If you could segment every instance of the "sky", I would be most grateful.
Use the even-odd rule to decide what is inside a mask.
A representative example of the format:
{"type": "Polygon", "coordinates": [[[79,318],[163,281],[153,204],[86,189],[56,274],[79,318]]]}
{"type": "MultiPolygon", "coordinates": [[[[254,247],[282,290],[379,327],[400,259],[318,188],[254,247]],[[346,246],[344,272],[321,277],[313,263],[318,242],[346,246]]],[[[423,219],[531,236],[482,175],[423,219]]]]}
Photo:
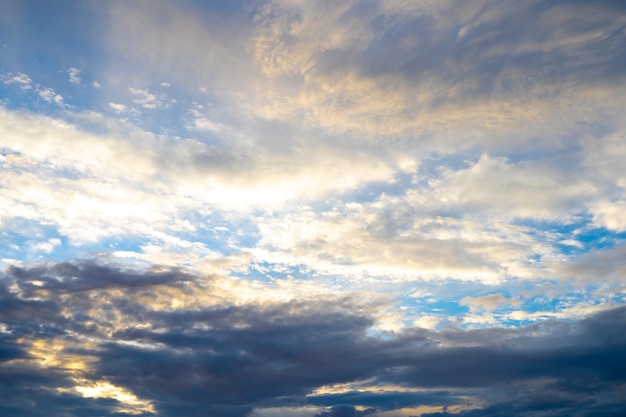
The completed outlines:
{"type": "Polygon", "coordinates": [[[626,75],[626,2],[603,0],[340,0],[150,0],[3,0],[0,7],[0,414],[9,416],[110,417],[443,417],[602,417],[626,416],[626,75]]]}

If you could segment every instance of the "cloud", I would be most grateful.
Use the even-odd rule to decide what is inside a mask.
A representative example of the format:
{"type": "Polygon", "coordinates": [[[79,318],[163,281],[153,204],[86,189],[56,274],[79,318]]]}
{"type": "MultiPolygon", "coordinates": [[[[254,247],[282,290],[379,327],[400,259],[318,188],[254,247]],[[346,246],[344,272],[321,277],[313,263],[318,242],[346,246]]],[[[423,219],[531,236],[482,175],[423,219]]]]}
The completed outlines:
{"type": "Polygon", "coordinates": [[[94,416],[147,415],[288,416],[543,415],[624,415],[624,274],[626,192],[624,124],[625,8],[620,2],[505,1],[498,8],[486,1],[377,1],[309,2],[286,0],[175,3],[158,0],[37,8],[37,14],[18,1],[1,3],[0,19],[11,35],[0,58],[2,87],[7,93],[0,110],[0,250],[6,270],[0,276],[0,414],[94,416]]]}
{"type": "Polygon", "coordinates": [[[585,210],[585,202],[593,199],[596,188],[590,180],[579,177],[576,172],[560,166],[568,161],[552,160],[512,164],[502,158],[492,158],[484,154],[477,162],[467,169],[451,170],[432,182],[431,186],[440,199],[463,208],[463,210],[490,211],[500,215],[525,218],[551,219],[555,216],[564,216],[554,220],[567,221],[573,216],[585,210]]]}
{"type": "Polygon", "coordinates": [[[566,275],[571,276],[583,282],[595,282],[608,284],[612,283],[625,284],[624,279],[626,271],[626,245],[620,244],[614,247],[602,250],[591,251],[573,259],[570,263],[563,265],[558,268],[559,272],[566,275]]]}
{"type": "MultiPolygon", "coordinates": [[[[208,105],[183,108],[188,130],[153,134],[95,113],[67,113],[65,122],[5,111],[10,151],[21,153],[23,164],[5,174],[12,190],[7,211],[41,223],[49,222],[73,242],[96,242],[124,235],[199,249],[193,253],[211,253],[196,236],[185,236],[170,227],[176,217],[195,218],[203,207],[229,213],[265,212],[247,230],[263,240],[256,259],[291,265],[319,265],[319,271],[360,273],[369,268],[374,274],[477,278],[493,282],[508,276],[536,277],[545,273],[545,264],[533,261],[536,257],[560,259],[551,237],[507,223],[528,219],[572,224],[591,214],[596,225],[621,230],[621,184],[613,162],[603,167],[600,161],[622,145],[619,136],[605,138],[594,126],[598,123],[616,124],[611,115],[621,96],[602,84],[574,83],[613,66],[618,58],[611,52],[590,64],[582,51],[623,41],[607,36],[620,20],[607,6],[544,7],[534,2],[497,11],[479,2],[461,6],[393,2],[366,6],[356,3],[313,5],[284,2],[271,2],[245,12],[237,2],[214,27],[230,26],[226,33],[238,32],[231,43],[207,22],[215,17],[204,8],[166,6],[168,14],[140,5],[111,5],[109,43],[112,62],[134,63],[130,72],[141,78],[144,69],[164,71],[130,85],[108,78],[107,85],[120,87],[119,97],[106,97],[104,112],[128,113],[122,99],[130,95],[136,106],[143,109],[173,108],[175,99],[154,89],[165,79],[196,90],[206,83],[208,105]],[[318,241],[331,256],[310,253],[316,242],[298,235],[300,205],[324,201],[337,197],[340,206],[375,199],[375,203],[342,215],[346,218],[318,220],[318,241]],[[548,76],[533,65],[556,65],[548,52],[571,58],[562,78],[548,76]],[[584,10],[594,16],[577,36],[571,25],[584,10]],[[533,24],[538,32],[529,33],[513,17],[533,24]],[[361,252],[341,239],[362,239],[361,252]],[[570,130],[575,118],[585,126],[578,132],[570,130]],[[449,225],[431,232],[438,218],[449,225]],[[536,157],[546,148],[554,156],[536,157]],[[289,254],[281,248],[294,244],[289,254]],[[387,251],[376,249],[392,242],[387,251]],[[182,66],[194,69],[182,75],[182,66]],[[364,221],[351,216],[372,216],[364,221]],[[335,236],[326,229],[337,226],[335,236]]],[[[180,102],[198,97],[175,97],[180,102]]]]}
{"type": "Polygon", "coordinates": [[[570,323],[551,321],[515,329],[500,328],[469,330],[450,327],[438,331],[410,328],[382,339],[367,335],[379,306],[350,297],[329,297],[300,301],[236,304],[228,301],[185,307],[185,298],[193,299],[210,288],[213,279],[174,270],[154,271],[130,271],[115,265],[82,261],[71,264],[52,264],[9,269],[2,278],[0,318],[6,327],[0,366],[0,388],[4,398],[23,398],[28,393],[30,401],[1,402],[2,410],[25,414],[33,403],[38,409],[63,405],[101,410],[99,416],[126,408],[138,413],[155,411],[169,415],[193,415],[210,410],[217,415],[247,416],[254,407],[280,407],[288,397],[290,405],[331,407],[317,415],[374,415],[378,412],[428,405],[441,407],[470,402],[483,405],[484,411],[510,405],[515,415],[522,415],[534,406],[566,413],[582,406],[588,410],[623,409],[624,370],[618,365],[626,340],[622,334],[626,310],[621,306],[570,323]],[[162,309],[146,300],[157,298],[160,291],[178,291],[179,307],[162,309]],[[313,393],[317,387],[360,381],[356,391],[341,394],[313,393]]]}
{"type": "MultiPolygon", "coordinates": [[[[0,110],[0,130],[4,132],[7,156],[2,158],[4,187],[0,191],[6,202],[3,222],[31,221],[43,228],[51,225],[73,245],[120,237],[141,236],[154,242],[165,242],[174,252],[194,246],[201,258],[216,252],[197,246],[206,244],[203,237],[181,236],[181,233],[197,233],[195,226],[180,228],[207,208],[244,213],[261,208],[279,207],[297,199],[312,199],[343,192],[373,181],[392,181],[397,171],[411,169],[406,156],[395,150],[369,149],[356,155],[345,145],[336,146],[326,141],[313,142],[302,132],[288,130],[280,134],[293,140],[289,148],[270,140],[273,126],[265,126],[251,137],[238,141],[230,129],[225,130],[223,147],[196,139],[181,139],[155,135],[98,114],[73,114],[74,124],[38,115],[0,110]],[[162,205],[163,197],[170,202],[162,205]]],[[[145,241],[144,247],[155,246],[145,241]]]]}
{"type": "MultiPolygon", "coordinates": [[[[213,92],[228,91],[227,95],[235,91],[243,92],[255,79],[255,75],[247,71],[250,60],[247,56],[244,40],[250,30],[247,26],[249,13],[244,2],[239,1],[189,5],[174,5],[160,0],[159,5],[143,3],[129,4],[108,4],[106,14],[111,17],[105,34],[106,52],[113,62],[133,70],[125,75],[129,85],[144,85],[147,79],[155,77],[154,84],[158,84],[166,79],[171,83],[191,91],[198,91],[199,86],[210,86],[213,92]]],[[[112,85],[119,84],[119,73],[112,67],[102,67],[102,78],[112,85]]]]}
{"type": "Polygon", "coordinates": [[[160,94],[156,94],[151,92],[147,89],[144,90],[131,87],[130,86],[129,91],[133,97],[133,102],[137,104],[146,109],[161,109],[168,108],[170,105],[169,101],[166,95],[162,93],[160,94]]]}
{"type": "Polygon", "coordinates": [[[21,90],[28,90],[32,89],[31,82],[32,84],[32,79],[26,74],[20,72],[16,75],[11,77],[12,73],[7,76],[11,78],[4,77],[4,84],[18,84],[21,90]]]}
{"type": "Polygon", "coordinates": [[[117,103],[109,103],[109,107],[114,111],[117,113],[122,113],[126,112],[127,108],[125,105],[117,103]]]}
{"type": "Polygon", "coordinates": [[[315,415],[315,417],[360,417],[370,415],[376,415],[376,410],[374,409],[357,410],[355,407],[348,405],[338,405],[333,407],[327,412],[323,412],[315,415]]]}
{"type": "Polygon", "coordinates": [[[51,238],[44,242],[34,243],[30,245],[30,249],[34,251],[40,251],[48,254],[52,252],[57,245],[58,247],[61,243],[61,240],[57,238],[51,238]]]}
{"type": "Polygon", "coordinates": [[[81,71],[74,67],[70,67],[67,71],[69,78],[69,83],[77,85],[81,84],[81,80],[79,76],[79,75],[81,71]]]}
{"type": "Polygon", "coordinates": [[[489,284],[495,284],[512,276],[526,279],[541,276],[544,272],[532,259],[537,256],[551,257],[553,248],[532,236],[529,229],[493,220],[479,221],[442,215],[439,207],[430,213],[428,192],[410,191],[403,196],[383,196],[372,203],[362,204],[351,203],[344,206],[337,205],[332,211],[316,213],[312,210],[289,213],[278,219],[268,219],[259,225],[261,238],[252,252],[260,258],[293,265],[304,265],[321,273],[357,277],[379,277],[383,279],[445,279],[474,280],[489,284]]]}
{"type": "Polygon", "coordinates": [[[63,97],[55,92],[52,88],[46,87],[37,87],[37,93],[41,99],[47,102],[54,103],[61,106],[63,105],[63,97]]]}
{"type": "Polygon", "coordinates": [[[592,209],[594,216],[594,222],[599,226],[618,232],[622,232],[626,231],[626,215],[624,215],[626,208],[626,200],[611,201],[603,200],[596,201],[592,209]]]}
{"type": "Polygon", "coordinates": [[[571,132],[571,124],[608,104],[597,93],[606,87],[600,82],[621,65],[620,57],[614,53],[590,56],[583,51],[615,50],[610,45],[624,43],[623,37],[611,35],[624,24],[611,5],[569,7],[559,3],[547,8],[540,2],[512,4],[497,10],[479,1],[461,6],[451,3],[410,5],[402,2],[375,3],[367,7],[357,2],[350,2],[308,5],[276,1],[268,4],[257,17],[259,24],[253,46],[257,64],[268,78],[271,87],[260,86],[255,110],[260,116],[275,119],[297,118],[307,125],[326,128],[338,133],[351,133],[372,138],[387,137],[421,137],[425,146],[436,146],[445,153],[460,147],[491,146],[510,149],[532,141],[535,146],[561,146],[557,139],[571,132]],[[592,16],[583,29],[575,24],[582,15],[592,16]],[[537,135],[552,138],[540,144],[534,140],[537,135]],[[428,140],[430,134],[437,134],[437,145],[428,140]],[[514,134],[516,141],[505,140],[514,134]]]}
{"type": "Polygon", "coordinates": [[[470,311],[492,311],[498,308],[501,304],[508,305],[519,305],[520,301],[517,299],[510,299],[506,297],[501,294],[493,294],[489,295],[480,297],[465,297],[461,299],[460,304],[469,306],[470,311]]]}
{"type": "Polygon", "coordinates": [[[128,289],[159,285],[177,285],[192,279],[178,270],[146,272],[139,274],[133,271],[125,271],[109,266],[103,266],[88,262],[73,264],[65,263],[26,269],[20,267],[12,266],[6,271],[7,277],[22,281],[22,288],[27,296],[31,293],[51,291],[59,293],[90,291],[104,288],[108,289],[119,287],[128,289]]]}

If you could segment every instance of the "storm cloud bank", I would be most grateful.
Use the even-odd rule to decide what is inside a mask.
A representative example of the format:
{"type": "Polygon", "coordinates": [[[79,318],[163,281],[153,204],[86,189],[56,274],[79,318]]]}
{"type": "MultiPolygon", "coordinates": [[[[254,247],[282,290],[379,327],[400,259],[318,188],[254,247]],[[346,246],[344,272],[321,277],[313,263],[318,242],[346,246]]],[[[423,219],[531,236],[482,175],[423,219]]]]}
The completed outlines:
{"type": "Polygon", "coordinates": [[[0,360],[0,409],[8,415],[117,415],[122,412],[137,414],[246,416],[274,407],[320,407],[320,416],[374,415],[391,410],[424,406],[465,409],[460,415],[618,415],[625,411],[626,366],[622,360],[626,345],[626,307],[610,309],[581,320],[549,321],[517,328],[464,329],[452,326],[433,331],[413,326],[398,332],[373,332],[382,301],[360,299],[358,294],[333,299],[245,304],[210,298],[212,292],[225,294],[212,277],[195,275],[178,270],[129,271],[117,266],[89,260],[27,268],[11,267],[2,276],[0,292],[0,321],[2,325],[0,360]],[[172,309],[173,297],[180,306],[172,309]],[[196,303],[206,293],[205,302],[196,303]]]}

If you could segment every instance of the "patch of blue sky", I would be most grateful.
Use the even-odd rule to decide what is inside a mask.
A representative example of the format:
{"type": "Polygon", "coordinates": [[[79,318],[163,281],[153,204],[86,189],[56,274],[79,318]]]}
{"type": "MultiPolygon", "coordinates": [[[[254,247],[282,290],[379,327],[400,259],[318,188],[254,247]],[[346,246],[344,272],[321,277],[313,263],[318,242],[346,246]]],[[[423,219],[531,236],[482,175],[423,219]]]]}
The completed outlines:
{"type": "Polygon", "coordinates": [[[425,308],[423,312],[441,315],[443,315],[446,317],[460,317],[465,315],[468,311],[468,307],[463,305],[459,304],[458,300],[453,299],[435,298],[434,297],[426,300],[426,304],[422,304],[425,308]]]}
{"type": "Polygon", "coordinates": [[[607,249],[615,246],[626,241],[626,232],[617,232],[601,227],[594,226],[590,215],[583,215],[576,222],[565,223],[554,221],[545,221],[529,219],[517,219],[514,224],[527,227],[528,229],[527,233],[532,236],[544,240],[547,236],[554,240],[551,244],[563,254],[567,256],[575,256],[596,250],[607,249]]]}
{"type": "Polygon", "coordinates": [[[171,137],[181,137],[185,138],[189,136],[188,128],[185,122],[184,117],[186,110],[185,103],[174,103],[170,101],[159,108],[140,108],[132,103],[129,104],[131,110],[120,116],[124,119],[130,121],[136,126],[148,132],[158,135],[165,135],[171,137]]]}
{"type": "Polygon", "coordinates": [[[610,248],[622,243],[626,240],[626,232],[617,232],[604,228],[593,228],[589,227],[577,231],[576,238],[584,247],[587,251],[610,248]]]}
{"type": "Polygon", "coordinates": [[[205,91],[190,92],[172,85],[165,80],[145,86],[126,86],[122,88],[110,88],[105,81],[98,81],[97,77],[77,67],[59,66],[51,66],[56,70],[47,70],[45,77],[37,76],[37,64],[12,70],[0,66],[0,96],[5,107],[12,110],[26,110],[60,118],[94,133],[106,133],[106,124],[80,117],[80,113],[91,111],[132,124],[156,135],[199,139],[204,142],[222,143],[216,133],[200,129],[195,126],[192,114],[204,116],[207,114],[197,111],[198,107],[205,110],[209,108],[213,114],[224,115],[218,108],[219,102],[208,107],[207,100],[214,100],[205,91]],[[71,114],[73,109],[80,109],[79,114],[71,114]]]}
{"type": "Polygon", "coordinates": [[[305,265],[293,265],[281,264],[264,261],[251,262],[251,264],[247,271],[232,271],[231,275],[235,277],[269,283],[276,281],[276,280],[289,279],[307,280],[315,277],[316,273],[305,265]]]}
{"type": "Polygon", "coordinates": [[[402,196],[412,185],[413,178],[415,174],[410,172],[399,172],[394,175],[393,179],[386,181],[372,181],[362,185],[345,191],[324,199],[313,199],[307,202],[308,206],[318,213],[332,212],[344,204],[356,203],[357,204],[366,204],[375,202],[384,196],[402,196]]]}
{"type": "Polygon", "coordinates": [[[227,114],[227,104],[205,92],[199,91],[192,92],[165,81],[146,86],[138,87],[129,86],[127,90],[105,93],[101,99],[99,111],[109,117],[127,122],[156,135],[195,140],[207,145],[224,145],[230,140],[228,136],[228,127],[235,123],[227,114]]]}
{"type": "Polygon", "coordinates": [[[565,236],[573,234],[577,230],[590,224],[591,220],[591,216],[582,214],[574,221],[543,220],[539,220],[527,217],[515,219],[512,223],[516,225],[526,227],[530,230],[536,230],[540,232],[553,233],[565,236]]]}
{"type": "Polygon", "coordinates": [[[16,111],[26,111],[59,119],[76,126],[83,130],[97,134],[108,134],[109,127],[105,120],[92,117],[83,117],[87,112],[104,113],[100,106],[99,88],[89,85],[69,85],[68,73],[64,72],[60,75],[61,79],[56,85],[44,85],[31,78],[27,73],[10,73],[0,70],[0,94],[3,98],[2,102],[5,108],[16,111]],[[28,84],[20,83],[13,79],[17,77],[30,80],[28,84]],[[78,113],[75,109],[81,109],[78,113]]]}
{"type": "Polygon", "coordinates": [[[96,47],[107,23],[106,19],[94,19],[100,8],[97,3],[65,2],[62,8],[56,3],[29,0],[13,1],[8,0],[3,9],[4,14],[0,28],[0,41],[3,45],[4,53],[0,55],[0,66],[7,68],[11,71],[23,71],[28,68],[30,76],[43,84],[50,84],[47,77],[55,78],[58,74],[53,69],[67,69],[74,66],[85,70],[87,65],[102,66],[101,48],[96,47]]]}
{"type": "Polygon", "coordinates": [[[214,211],[208,210],[188,210],[178,214],[177,219],[177,224],[165,232],[171,234],[182,241],[199,243],[211,251],[227,256],[256,246],[260,237],[256,234],[256,226],[251,219],[234,217],[228,218],[226,212],[214,211]],[[194,225],[191,229],[184,226],[194,225]]]}
{"type": "MultiPolygon", "coordinates": [[[[517,309],[530,313],[547,312],[557,312],[562,306],[561,301],[561,297],[568,295],[559,294],[559,296],[540,295],[536,295],[525,300],[517,309]]],[[[579,293],[570,293],[569,297],[575,296],[575,297],[580,300],[584,297],[579,293]]]]}
{"type": "Polygon", "coordinates": [[[122,252],[137,253],[141,253],[141,247],[148,242],[144,237],[140,237],[125,236],[122,238],[114,238],[104,239],[92,245],[86,245],[83,247],[85,251],[90,252],[94,256],[101,254],[103,250],[109,253],[122,252]]]}
{"type": "MultiPolygon", "coordinates": [[[[454,316],[466,314],[469,308],[461,304],[460,300],[467,295],[463,291],[469,286],[475,287],[478,285],[463,285],[462,289],[451,290],[447,288],[442,289],[437,285],[433,284],[419,288],[423,295],[416,296],[411,294],[398,296],[396,299],[398,304],[412,311],[431,314],[442,314],[454,316]]],[[[443,287],[451,287],[444,284],[443,287]]]]}
{"type": "MultiPolygon", "coordinates": [[[[558,312],[581,303],[600,303],[599,298],[593,295],[592,291],[582,291],[572,285],[560,286],[559,291],[555,292],[556,288],[551,282],[541,282],[515,281],[507,282],[497,286],[487,286],[478,282],[457,282],[452,281],[445,283],[431,283],[427,282],[416,285],[411,289],[407,286],[403,295],[396,297],[397,304],[402,307],[406,317],[435,316],[442,320],[451,320],[460,319],[472,313],[470,307],[473,298],[477,303],[475,314],[482,315],[492,315],[495,320],[506,326],[517,326],[530,323],[538,320],[532,314],[538,314],[539,318],[556,316],[558,312]],[[487,301],[489,296],[502,296],[501,300],[493,303],[489,307],[481,308],[481,297],[487,301]],[[508,317],[513,311],[523,311],[525,315],[517,315],[526,318],[521,319],[508,317]]],[[[620,294],[614,294],[607,298],[617,303],[621,301],[620,294]]],[[[490,326],[489,322],[481,323],[471,323],[472,326],[490,326]]],[[[402,289],[396,293],[403,293],[402,289]]]]}
{"type": "Polygon", "coordinates": [[[472,317],[469,322],[460,326],[481,327],[488,327],[493,325],[492,319],[504,327],[516,327],[530,324],[542,319],[575,316],[579,314],[584,314],[584,311],[576,312],[576,307],[585,306],[591,308],[607,305],[624,304],[624,294],[619,292],[602,296],[598,296],[592,289],[577,289],[572,287],[565,293],[550,295],[543,294],[531,296],[527,298],[515,296],[515,292],[511,288],[486,292],[475,291],[481,286],[473,285],[462,285],[455,297],[448,294],[440,293],[433,287],[431,292],[427,289],[423,289],[423,295],[419,297],[400,296],[397,300],[407,318],[424,316],[437,317],[444,322],[459,323],[455,321],[473,313],[468,303],[462,300],[466,297],[478,298],[494,294],[501,294],[510,302],[504,301],[487,309],[477,308],[474,313],[480,317],[484,315],[490,319],[483,323],[477,322],[472,317]]]}
{"type": "Polygon", "coordinates": [[[46,114],[58,113],[61,108],[58,102],[54,101],[55,95],[50,94],[55,90],[43,90],[31,81],[27,84],[14,81],[14,77],[25,77],[31,80],[27,74],[21,73],[12,73],[0,70],[0,95],[4,107],[10,110],[24,110],[46,114]],[[43,98],[40,94],[42,91],[49,99],[43,98]]]}
{"type": "Polygon", "coordinates": [[[61,250],[67,243],[67,239],[60,234],[56,226],[51,224],[44,224],[38,221],[22,217],[15,217],[10,219],[5,219],[0,226],[0,253],[2,253],[2,258],[26,262],[41,260],[43,257],[55,259],[61,250]]]}
{"type": "Polygon", "coordinates": [[[458,170],[466,169],[480,160],[482,153],[480,150],[464,150],[463,152],[451,153],[432,152],[426,157],[420,160],[418,174],[421,177],[415,180],[425,180],[424,185],[428,185],[427,180],[440,176],[441,172],[444,170],[450,169],[455,171],[458,170]]]}
{"type": "Polygon", "coordinates": [[[121,238],[105,238],[92,243],[76,243],[60,232],[57,225],[43,223],[39,221],[20,217],[15,217],[3,223],[0,232],[0,252],[4,259],[20,262],[28,262],[39,261],[43,259],[61,262],[84,258],[89,259],[122,252],[140,254],[142,250],[141,247],[149,242],[144,238],[125,236],[121,238]]]}
{"type": "Polygon", "coordinates": [[[255,220],[253,216],[247,217],[241,217],[235,216],[229,217],[227,212],[216,211],[202,217],[203,229],[210,230],[218,238],[230,248],[244,249],[257,247],[260,237],[255,220]]]}

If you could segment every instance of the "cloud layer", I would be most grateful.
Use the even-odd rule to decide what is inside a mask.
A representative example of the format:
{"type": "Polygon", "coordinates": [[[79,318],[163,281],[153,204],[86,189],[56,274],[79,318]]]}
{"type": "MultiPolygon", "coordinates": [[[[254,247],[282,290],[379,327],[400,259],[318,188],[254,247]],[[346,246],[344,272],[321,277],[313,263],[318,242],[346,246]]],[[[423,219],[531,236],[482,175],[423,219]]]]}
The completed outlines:
{"type": "Polygon", "coordinates": [[[619,364],[626,342],[622,331],[626,318],[623,306],[571,322],[548,321],[515,329],[499,328],[469,330],[453,327],[438,332],[415,327],[380,338],[369,335],[382,302],[345,296],[281,302],[237,304],[234,296],[216,280],[168,269],[137,272],[89,261],[26,268],[12,267],[4,274],[0,315],[3,325],[2,373],[4,382],[1,408],[16,415],[47,415],[52,410],[63,410],[71,415],[115,415],[120,409],[132,414],[201,415],[209,410],[216,415],[244,415],[271,407],[318,407],[321,415],[343,415],[351,408],[376,415],[395,409],[417,409],[423,406],[464,409],[471,415],[521,415],[548,402],[554,415],[568,414],[583,406],[590,412],[623,411],[624,370],[619,364]]]}
{"type": "Polygon", "coordinates": [[[624,370],[620,365],[625,300],[626,196],[625,84],[626,10],[620,1],[504,1],[496,7],[488,1],[366,0],[310,2],[286,0],[200,2],[193,0],[47,4],[11,0],[0,3],[0,410],[6,414],[36,416],[204,415],[265,417],[412,416],[615,416],[624,414],[624,370]]]}

